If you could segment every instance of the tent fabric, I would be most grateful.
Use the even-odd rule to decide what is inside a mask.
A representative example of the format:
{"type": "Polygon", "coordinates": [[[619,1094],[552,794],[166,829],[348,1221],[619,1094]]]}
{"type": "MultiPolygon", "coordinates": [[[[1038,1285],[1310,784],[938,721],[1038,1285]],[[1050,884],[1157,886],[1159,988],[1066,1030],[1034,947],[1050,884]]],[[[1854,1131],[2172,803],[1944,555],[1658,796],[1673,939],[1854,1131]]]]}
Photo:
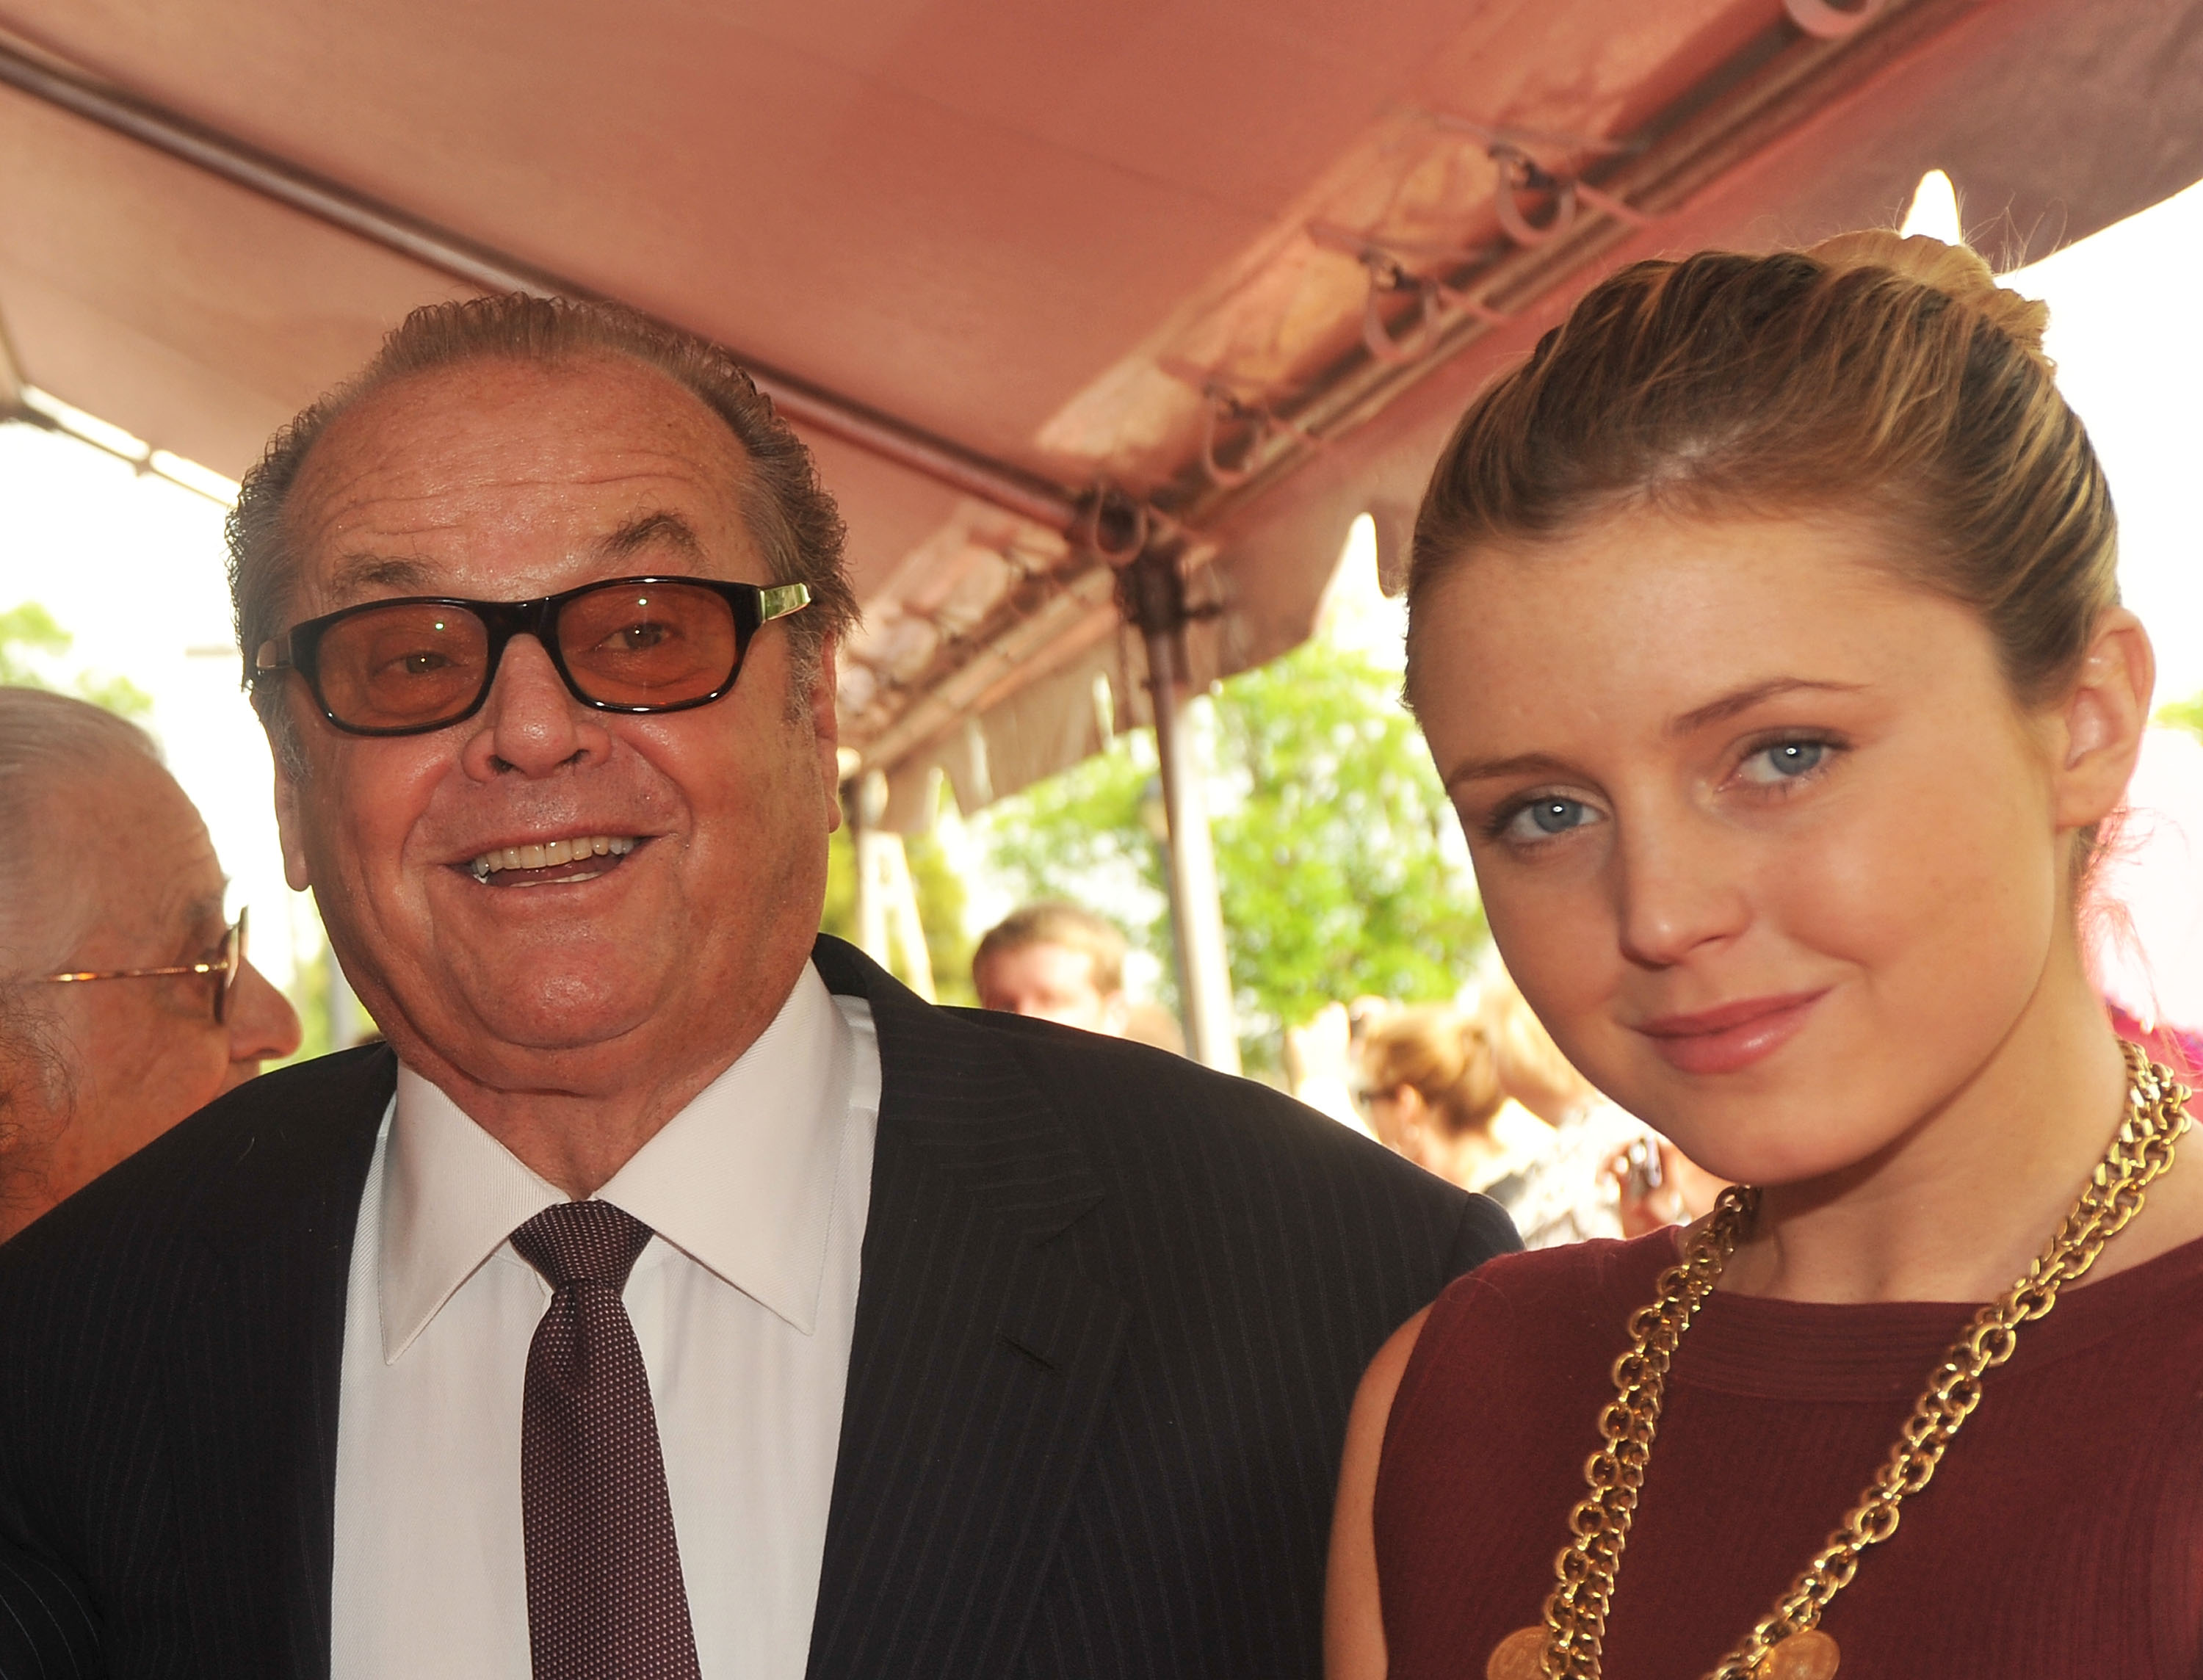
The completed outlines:
{"type": "MultiPolygon", "coordinates": [[[[1399,0],[1379,9],[1318,0],[1195,0],[1086,9],[1017,0],[743,0],[738,3],[386,0],[331,9],[242,0],[4,0],[0,44],[63,67],[531,264],[679,322],[870,407],[1076,492],[1102,479],[1166,498],[1186,483],[1219,404],[1285,407],[1358,352],[1370,276],[1341,229],[1409,252],[1466,252],[1498,241],[1496,162],[1462,121],[1538,133],[1545,156],[1596,162],[1594,142],[1717,97],[1735,65],[1798,41],[1781,0],[1399,0]]],[[[1891,219],[1924,168],[1946,168],[1993,237],[2035,255],[2157,200],[2203,174],[2193,91],[2203,84],[2203,4],[2197,0],[1885,0],[1857,42],[1903,28],[1907,44],[1859,85],[1782,127],[1666,219],[1641,230],[1191,535],[1194,592],[1223,608],[1192,640],[1202,680],[1269,658],[1303,637],[1349,522],[1373,508],[1391,553],[1446,427],[1479,381],[1529,341],[1598,270],[1633,256],[1715,243],[1760,245],[1891,219]]],[[[467,290],[430,268],[11,89],[0,89],[0,315],[26,381],[233,478],[278,424],[360,363],[406,309],[467,290]]],[[[848,741],[896,782],[896,820],[919,821],[916,786],[942,769],[963,801],[1006,794],[1096,745],[1096,676],[1110,684],[1118,728],[1143,715],[1137,638],[1122,634],[1109,582],[1075,541],[816,431],[820,469],[843,505],[865,625],[842,663],[848,741]]]]}

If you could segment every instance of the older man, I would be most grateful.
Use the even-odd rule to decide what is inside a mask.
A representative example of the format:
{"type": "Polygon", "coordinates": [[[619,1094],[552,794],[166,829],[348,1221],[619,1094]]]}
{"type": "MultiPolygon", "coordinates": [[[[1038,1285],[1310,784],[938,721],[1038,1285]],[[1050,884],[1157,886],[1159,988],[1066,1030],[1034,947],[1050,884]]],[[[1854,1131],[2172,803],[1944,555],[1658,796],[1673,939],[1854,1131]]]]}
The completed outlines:
{"type": "Polygon", "coordinates": [[[291,1054],[301,1037],[295,1012],[244,957],[244,919],[225,925],[223,878],[204,824],[142,729],[86,702],[37,690],[0,687],[0,851],[9,858],[10,888],[0,896],[0,1241],[6,1241],[85,1185],[219,1094],[258,1073],[263,1059],[291,1054]]]}
{"type": "Polygon", "coordinates": [[[390,1043],[286,1072],[216,1105],[0,1255],[0,1673],[529,1677],[1314,1674],[1323,1532],[1347,1403],[1361,1365],[1394,1323],[1509,1237],[1497,1215],[1268,1093],[1137,1048],[1031,1022],[930,1009],[844,946],[814,937],[836,803],[834,640],[853,616],[834,513],[799,443],[723,356],[619,312],[508,297],[417,313],[358,380],[295,422],[247,484],[233,528],[239,628],[283,769],[277,796],[291,879],[315,889],[348,973],[390,1043]]]}

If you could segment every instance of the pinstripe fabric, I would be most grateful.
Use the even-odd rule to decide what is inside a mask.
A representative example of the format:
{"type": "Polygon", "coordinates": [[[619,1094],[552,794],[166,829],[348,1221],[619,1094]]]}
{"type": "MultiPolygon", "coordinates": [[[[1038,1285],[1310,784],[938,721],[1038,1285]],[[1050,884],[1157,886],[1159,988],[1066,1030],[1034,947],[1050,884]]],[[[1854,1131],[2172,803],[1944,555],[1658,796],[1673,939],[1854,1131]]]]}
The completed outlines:
{"type": "Polygon", "coordinates": [[[394,1059],[377,1047],[256,1080],[184,1123],[0,1248],[0,1677],[310,1675],[327,1672],[338,1375],[349,1247],[373,1137],[394,1082],[394,1059]],[[54,1634],[9,1638],[43,1612],[61,1624],[54,1634]]]}
{"type": "MultiPolygon", "coordinates": [[[[854,1344],[810,1670],[814,1680],[991,1677],[1316,1676],[1324,1531],[1346,1411],[1359,1371],[1385,1335],[1455,1276],[1513,1241],[1503,1217],[1272,1093],[1146,1050],[1041,1024],[924,1006],[848,947],[822,938],[814,959],[833,988],[871,999],[885,1078],[854,1344]]],[[[327,1675],[337,1396],[350,1235],[394,1062],[377,1048],[269,1076],[218,1101],[0,1249],[0,1680],[327,1675]]]]}
{"type": "Polygon", "coordinates": [[[1259,1085],[1216,1076],[1159,1052],[1010,1017],[939,1011],[919,1004],[845,946],[815,956],[830,987],[871,997],[884,1075],[874,1196],[810,1677],[1236,1677],[1274,1680],[1319,1675],[1322,1558],[1346,1412],[1361,1370],[1385,1336],[1454,1276],[1515,1242],[1503,1216],[1259,1085]]]}

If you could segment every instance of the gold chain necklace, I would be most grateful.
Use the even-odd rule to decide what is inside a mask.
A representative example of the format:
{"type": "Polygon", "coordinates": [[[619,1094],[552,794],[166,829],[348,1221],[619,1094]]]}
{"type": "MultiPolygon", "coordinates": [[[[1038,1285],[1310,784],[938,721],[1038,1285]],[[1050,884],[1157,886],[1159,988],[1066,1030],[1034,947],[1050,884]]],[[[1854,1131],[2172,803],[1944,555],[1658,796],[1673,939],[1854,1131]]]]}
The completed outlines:
{"type": "MultiPolygon", "coordinates": [[[[2121,1041],[2129,1074],[2127,1111],[2107,1152],[2041,1256],[2003,1296],[1982,1306],[1933,1373],[1887,1463],[1830,1540],[1769,1613],[1710,1672],[1706,1680],[1831,1680],[1840,1659],[1835,1640],[1817,1624],[1830,1600],[1853,1579],[1863,1551],[1895,1532],[1903,1500],[1928,1486],[1946,1447],[1980,1401],[1984,1374],[2012,1357],[2020,1325],[2050,1313],[2062,1288],[2088,1273],[2105,1246],[2141,1210],[2146,1189],[2171,1165],[2176,1141],[2188,1127],[2188,1090],[2132,1044],[2121,1041]]],[[[1560,1551],[1543,1624],[1511,1633],[1491,1654],[1486,1680],[1600,1680],[1603,1638],[1615,1585],[1659,1419],[1668,1371],[1680,1341],[1754,1217],[1759,1192],[1745,1186],[1724,1190],[1711,1219],[1691,1239],[1679,1264],[1659,1276],[1657,1299],[1630,1317],[1631,1346],[1612,1367],[1617,1397],[1599,1415],[1603,1446],[1585,1471],[1590,1492],[1570,1513],[1571,1541],[1560,1551]]]]}

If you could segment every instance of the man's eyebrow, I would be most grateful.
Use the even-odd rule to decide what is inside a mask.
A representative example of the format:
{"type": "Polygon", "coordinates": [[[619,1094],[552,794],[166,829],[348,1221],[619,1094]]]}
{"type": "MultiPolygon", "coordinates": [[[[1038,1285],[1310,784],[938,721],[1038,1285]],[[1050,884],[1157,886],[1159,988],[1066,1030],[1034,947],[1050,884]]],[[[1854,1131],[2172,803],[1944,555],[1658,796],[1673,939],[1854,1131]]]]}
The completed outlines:
{"type": "Polygon", "coordinates": [[[700,553],[703,546],[693,528],[677,514],[661,510],[647,514],[624,523],[598,543],[599,552],[605,557],[622,557],[654,544],[663,542],[689,554],[700,553]]]}
{"type": "Polygon", "coordinates": [[[195,940],[216,928],[226,928],[227,924],[223,916],[226,894],[226,890],[194,896],[184,905],[180,919],[187,939],[195,940]]]}
{"type": "Polygon", "coordinates": [[[1672,737],[1686,734],[1702,728],[1738,716],[1766,701],[1785,694],[1799,692],[1846,693],[1858,692],[1863,685],[1829,681],[1779,676],[1743,687],[1669,721],[1665,732],[1672,737]]]}
{"type": "Polygon", "coordinates": [[[385,589],[423,593],[434,584],[435,575],[431,568],[419,561],[362,553],[346,556],[336,569],[329,586],[334,598],[343,601],[385,589]]]}
{"type": "MultiPolygon", "coordinates": [[[[385,591],[416,593],[433,592],[438,580],[437,569],[422,562],[407,558],[361,553],[346,556],[337,567],[329,584],[333,598],[343,603],[385,591]]],[[[622,557],[656,543],[665,542],[688,554],[700,553],[702,545],[692,527],[678,515],[661,510],[645,514],[622,525],[598,543],[599,553],[606,557],[622,557]]]]}

